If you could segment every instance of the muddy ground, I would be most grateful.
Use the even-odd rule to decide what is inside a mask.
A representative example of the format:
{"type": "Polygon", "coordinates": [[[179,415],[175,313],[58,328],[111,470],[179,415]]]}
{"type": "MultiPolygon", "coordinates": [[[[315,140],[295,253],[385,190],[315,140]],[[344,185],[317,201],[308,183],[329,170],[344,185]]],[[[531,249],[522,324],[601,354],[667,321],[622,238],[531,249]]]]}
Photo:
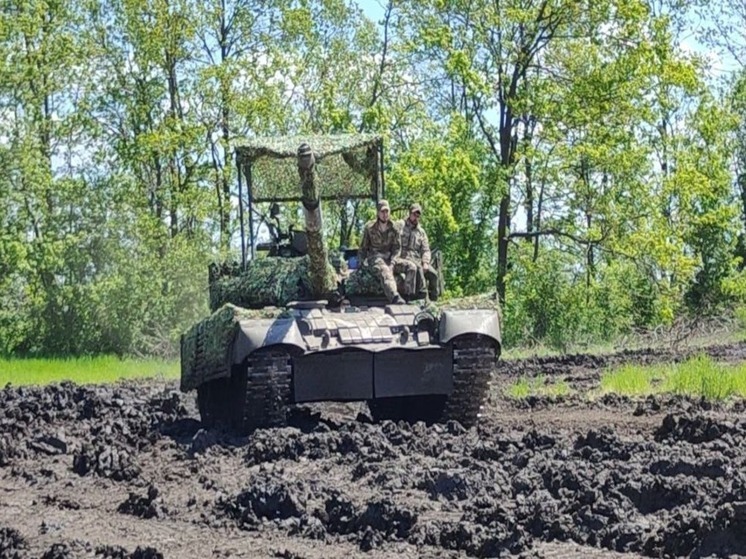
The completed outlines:
{"type": "MultiPolygon", "coordinates": [[[[66,383],[42,388],[7,387],[0,392],[0,558],[142,558],[273,557],[292,559],[462,557],[746,557],[746,406],[744,400],[715,405],[679,397],[652,397],[636,400],[614,396],[599,397],[533,398],[513,403],[494,391],[479,427],[466,431],[457,423],[431,426],[371,422],[363,405],[332,404],[301,407],[294,412],[290,428],[258,431],[244,439],[201,429],[192,394],[179,394],[176,383],[151,381],[94,387],[66,383]]],[[[603,368],[626,361],[655,362],[684,359],[685,353],[672,351],[637,351],[602,357],[583,355],[501,362],[495,377],[505,383],[524,374],[560,377],[581,393],[596,386],[603,368]]],[[[714,358],[733,362],[746,360],[746,343],[709,348],[714,358]]]]}

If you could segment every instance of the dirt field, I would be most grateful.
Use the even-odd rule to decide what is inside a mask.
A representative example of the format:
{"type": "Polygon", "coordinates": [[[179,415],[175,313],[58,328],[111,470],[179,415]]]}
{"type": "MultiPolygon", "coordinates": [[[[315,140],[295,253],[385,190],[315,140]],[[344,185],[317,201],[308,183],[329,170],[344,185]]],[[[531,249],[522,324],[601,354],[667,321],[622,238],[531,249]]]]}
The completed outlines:
{"type": "MultiPolygon", "coordinates": [[[[457,423],[433,426],[370,422],[365,406],[334,404],[298,408],[289,428],[259,431],[243,439],[201,429],[192,394],[179,394],[174,383],[147,382],[94,387],[65,384],[41,388],[6,388],[0,392],[0,558],[139,558],[274,557],[290,559],[465,557],[727,557],[746,556],[746,407],[742,400],[720,406],[674,397],[651,397],[637,401],[611,395],[592,402],[577,396],[562,399],[532,398],[515,404],[494,395],[478,428],[466,431],[457,423]]],[[[595,387],[605,366],[626,361],[655,362],[685,358],[681,352],[638,351],[603,358],[584,355],[502,362],[495,375],[502,383],[522,375],[557,375],[578,391],[595,387]]],[[[746,344],[709,348],[717,360],[746,361],[746,344]]]]}

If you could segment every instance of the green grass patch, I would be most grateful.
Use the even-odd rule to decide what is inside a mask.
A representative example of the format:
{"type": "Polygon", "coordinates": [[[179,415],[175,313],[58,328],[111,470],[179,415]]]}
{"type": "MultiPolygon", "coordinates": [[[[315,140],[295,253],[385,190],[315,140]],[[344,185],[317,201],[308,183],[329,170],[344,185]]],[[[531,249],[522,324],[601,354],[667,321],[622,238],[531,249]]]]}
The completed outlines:
{"type": "Polygon", "coordinates": [[[563,379],[556,382],[549,382],[546,377],[542,376],[529,378],[523,377],[505,389],[505,394],[508,398],[515,399],[524,399],[530,396],[545,396],[556,397],[569,395],[571,390],[569,386],[563,379]]]}
{"type": "Polygon", "coordinates": [[[81,384],[108,383],[124,379],[153,378],[175,379],[179,377],[180,369],[178,361],[123,359],[111,356],[70,359],[0,359],[0,388],[9,383],[16,385],[40,385],[68,380],[81,384]]]}
{"type": "Polygon", "coordinates": [[[613,393],[638,396],[650,394],[654,392],[654,379],[659,379],[662,373],[658,368],[652,367],[646,368],[633,365],[625,365],[620,368],[612,371],[607,371],[601,376],[600,383],[600,388],[603,393],[613,393]]]}
{"type": "Polygon", "coordinates": [[[671,372],[665,380],[663,386],[663,391],[677,394],[701,396],[707,399],[721,400],[737,394],[736,387],[739,383],[736,378],[741,377],[740,383],[743,387],[745,367],[736,367],[718,363],[706,356],[700,356],[686,362],[681,366],[674,366],[671,372]]]}
{"type": "Polygon", "coordinates": [[[704,398],[710,400],[723,400],[732,396],[746,397],[746,364],[734,365],[719,363],[701,354],[682,363],[653,366],[626,365],[603,374],[600,383],[601,391],[633,396],[643,396],[651,394],[669,393],[704,398]]]}

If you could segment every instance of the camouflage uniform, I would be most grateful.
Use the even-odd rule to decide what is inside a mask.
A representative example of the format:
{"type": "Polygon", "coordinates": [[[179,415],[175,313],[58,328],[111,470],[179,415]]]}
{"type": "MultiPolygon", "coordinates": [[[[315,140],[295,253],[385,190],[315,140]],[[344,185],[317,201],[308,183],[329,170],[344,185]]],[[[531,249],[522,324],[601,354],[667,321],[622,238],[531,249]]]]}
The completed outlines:
{"type": "MultiPolygon", "coordinates": [[[[423,228],[418,224],[406,219],[401,225],[401,258],[416,264],[416,285],[415,289],[418,297],[425,297],[429,291],[431,299],[437,299],[439,291],[439,278],[431,263],[432,258],[427,235],[423,228]],[[428,269],[424,269],[426,264],[428,269]]],[[[413,204],[410,208],[410,212],[421,212],[420,204],[413,204]]]]}
{"type": "MultiPolygon", "coordinates": [[[[397,265],[397,273],[402,272],[406,275],[407,285],[412,285],[416,276],[416,266],[399,259],[401,247],[400,236],[400,228],[390,220],[385,223],[385,227],[381,230],[378,220],[373,220],[365,225],[362,242],[359,251],[359,257],[364,266],[369,267],[380,280],[385,294],[389,301],[393,301],[399,297],[393,267],[397,265]],[[404,263],[399,266],[400,261],[404,263]]],[[[378,205],[378,211],[384,208],[388,209],[388,204],[385,200],[381,200],[378,205]]]]}

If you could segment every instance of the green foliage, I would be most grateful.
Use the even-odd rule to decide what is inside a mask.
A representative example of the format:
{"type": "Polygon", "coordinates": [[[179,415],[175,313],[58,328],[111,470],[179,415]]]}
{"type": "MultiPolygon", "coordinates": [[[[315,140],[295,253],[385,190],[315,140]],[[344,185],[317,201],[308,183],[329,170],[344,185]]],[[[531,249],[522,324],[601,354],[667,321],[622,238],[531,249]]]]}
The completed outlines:
{"type": "Polygon", "coordinates": [[[680,159],[678,174],[684,175],[682,191],[687,195],[680,196],[682,206],[686,205],[688,220],[685,232],[685,239],[699,258],[698,269],[685,295],[687,304],[696,311],[713,311],[728,301],[728,281],[735,273],[737,261],[734,255],[739,227],[739,209],[730,195],[731,181],[727,168],[731,149],[728,134],[734,123],[727,113],[718,107],[712,99],[705,98],[692,116],[691,120],[688,151],[680,159]]]}
{"type": "Polygon", "coordinates": [[[566,351],[571,346],[595,344],[614,339],[635,329],[643,329],[663,323],[663,316],[660,310],[660,300],[655,281],[644,274],[633,263],[621,260],[600,266],[595,277],[588,281],[588,277],[575,272],[572,259],[557,252],[544,252],[541,258],[534,260],[531,246],[524,242],[515,248],[513,266],[509,275],[508,296],[505,308],[504,342],[507,346],[545,344],[554,350],[566,351]]]}
{"type": "MultiPolygon", "coordinates": [[[[572,345],[601,342],[637,329],[672,323],[683,313],[719,312],[724,305],[746,301],[744,254],[746,79],[737,74],[724,102],[709,91],[703,62],[679,49],[688,17],[684,5],[663,16],[643,2],[606,0],[583,6],[575,2],[515,2],[404,0],[386,8],[383,28],[366,19],[355,1],[335,0],[193,3],[159,0],[96,0],[80,4],[10,0],[0,16],[0,111],[4,123],[0,142],[0,355],[81,355],[102,353],[174,355],[180,334],[207,312],[207,263],[237,259],[239,224],[232,144],[237,138],[287,133],[369,131],[385,135],[387,195],[400,219],[412,201],[420,202],[431,245],[444,251],[447,294],[456,297],[505,288],[504,345],[541,344],[563,351],[572,345]]],[[[324,206],[331,245],[356,246],[361,225],[374,215],[369,201],[324,206]]]]}
{"type": "Polygon", "coordinates": [[[740,330],[742,331],[746,331],[746,306],[740,305],[735,308],[734,313],[736,319],[740,330]]]}

